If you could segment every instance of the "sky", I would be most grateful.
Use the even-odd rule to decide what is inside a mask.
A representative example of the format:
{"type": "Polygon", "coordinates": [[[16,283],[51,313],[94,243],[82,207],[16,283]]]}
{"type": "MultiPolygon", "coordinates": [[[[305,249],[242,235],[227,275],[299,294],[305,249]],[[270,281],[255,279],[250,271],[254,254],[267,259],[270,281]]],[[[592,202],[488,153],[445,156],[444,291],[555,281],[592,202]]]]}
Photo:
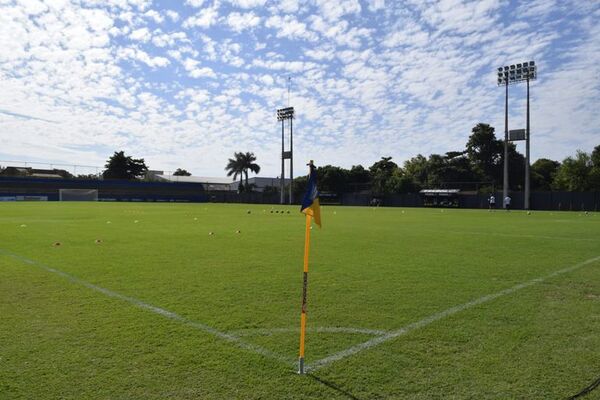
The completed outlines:
{"type": "MultiPolygon", "coordinates": [[[[254,152],[262,169],[259,176],[279,176],[281,165],[281,126],[276,119],[276,108],[295,106],[294,137],[295,175],[304,174],[307,160],[349,168],[357,164],[368,166],[385,155],[400,163],[420,153],[425,155],[463,149],[473,126],[482,121],[495,127],[500,138],[504,131],[504,89],[496,83],[496,67],[532,60],[538,65],[538,79],[531,83],[531,160],[544,157],[560,160],[580,149],[590,151],[600,143],[600,1],[588,0],[473,1],[457,0],[279,0],[47,0],[0,0],[0,159],[101,166],[113,152],[121,150],[136,158],[144,158],[150,169],[167,171],[182,167],[199,176],[225,177],[224,166],[235,151],[254,152]]],[[[509,87],[509,129],[525,128],[525,84],[509,87]]],[[[517,147],[524,153],[523,141],[517,147]]]]}

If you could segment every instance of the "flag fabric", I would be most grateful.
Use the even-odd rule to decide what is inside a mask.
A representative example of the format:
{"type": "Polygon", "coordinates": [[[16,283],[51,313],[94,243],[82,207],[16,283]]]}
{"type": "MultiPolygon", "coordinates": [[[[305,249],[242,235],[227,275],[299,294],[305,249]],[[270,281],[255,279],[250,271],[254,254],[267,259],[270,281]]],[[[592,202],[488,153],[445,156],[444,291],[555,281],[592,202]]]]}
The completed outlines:
{"type": "Polygon", "coordinates": [[[317,225],[321,228],[320,208],[319,197],[319,193],[317,187],[316,167],[311,162],[308,182],[307,190],[304,196],[301,207],[301,212],[312,217],[317,225]]]}

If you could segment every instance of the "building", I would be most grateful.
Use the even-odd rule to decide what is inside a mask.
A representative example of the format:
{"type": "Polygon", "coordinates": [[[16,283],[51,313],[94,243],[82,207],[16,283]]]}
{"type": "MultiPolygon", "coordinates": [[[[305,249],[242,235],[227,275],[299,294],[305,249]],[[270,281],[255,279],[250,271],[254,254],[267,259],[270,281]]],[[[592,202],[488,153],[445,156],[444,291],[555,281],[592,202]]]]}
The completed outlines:
{"type": "MultiPolygon", "coordinates": [[[[280,185],[280,179],[278,178],[256,177],[252,177],[248,179],[248,183],[253,191],[262,192],[269,187],[275,188],[279,191],[280,185]]],[[[238,181],[231,183],[235,190],[237,190],[239,183],[239,179],[238,181]]],[[[284,179],[284,185],[287,187],[290,183],[290,179],[284,179]]]]}
{"type": "Polygon", "coordinates": [[[160,174],[154,174],[153,176],[156,180],[166,182],[198,183],[202,184],[205,190],[210,191],[233,191],[237,190],[237,186],[234,188],[231,187],[231,182],[232,182],[230,178],[216,178],[212,177],[190,176],[183,176],[160,174]]]}
{"type": "MultiPolygon", "coordinates": [[[[163,171],[153,171],[152,178],[159,181],[176,182],[201,183],[207,191],[237,191],[241,180],[232,181],[232,179],[227,177],[225,178],[205,177],[197,176],[182,176],[170,175],[155,173],[163,171]]],[[[280,178],[254,177],[248,178],[248,183],[252,189],[252,191],[259,192],[263,192],[267,188],[272,187],[278,190],[280,186],[280,178]]],[[[291,179],[285,179],[285,186],[289,185],[291,179]]]]}
{"type": "Polygon", "coordinates": [[[72,178],[73,176],[68,171],[61,169],[37,169],[30,167],[22,167],[8,166],[3,170],[1,171],[0,175],[8,177],[21,177],[44,178],[52,178],[57,179],[72,178]]]}

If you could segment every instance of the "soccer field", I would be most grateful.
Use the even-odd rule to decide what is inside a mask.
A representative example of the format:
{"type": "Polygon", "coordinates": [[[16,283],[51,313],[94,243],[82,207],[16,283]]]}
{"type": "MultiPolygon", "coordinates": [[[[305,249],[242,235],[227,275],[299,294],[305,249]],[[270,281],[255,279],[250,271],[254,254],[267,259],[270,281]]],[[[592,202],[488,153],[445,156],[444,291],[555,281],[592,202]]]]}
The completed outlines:
{"type": "MultiPolygon", "coordinates": [[[[95,203],[0,203],[0,399],[291,399],[448,399],[562,399],[578,392],[600,377],[600,215],[596,213],[499,211],[379,208],[322,207],[323,229],[312,229],[309,282],[306,357],[309,375],[296,375],[302,281],[304,218],[297,208],[263,205],[95,203]]],[[[599,388],[585,398],[600,398],[599,388]]]]}

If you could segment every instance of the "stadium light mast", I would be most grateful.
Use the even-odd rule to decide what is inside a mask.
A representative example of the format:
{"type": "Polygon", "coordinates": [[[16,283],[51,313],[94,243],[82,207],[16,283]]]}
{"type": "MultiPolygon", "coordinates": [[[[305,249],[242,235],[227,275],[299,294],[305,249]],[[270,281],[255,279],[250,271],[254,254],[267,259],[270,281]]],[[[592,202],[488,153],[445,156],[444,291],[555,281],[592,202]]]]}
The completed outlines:
{"type": "Polygon", "coordinates": [[[289,204],[293,204],[293,131],[294,107],[288,107],[277,110],[277,120],[282,122],[282,132],[281,130],[282,138],[281,168],[280,187],[280,191],[281,195],[280,200],[281,205],[285,203],[285,160],[290,159],[290,175],[289,198],[289,204]],[[289,130],[290,134],[290,150],[285,152],[285,121],[290,120],[289,130]]]}
{"type": "MultiPolygon", "coordinates": [[[[530,96],[529,91],[530,85],[530,81],[537,79],[537,67],[534,61],[519,63],[498,68],[497,77],[497,82],[498,86],[505,86],[505,131],[504,154],[504,170],[503,199],[508,195],[508,142],[509,138],[508,123],[508,85],[524,82],[527,82],[526,128],[525,132],[526,148],[525,181],[524,208],[530,210],[530,96]]],[[[520,140],[520,138],[515,137],[511,140],[520,140]]]]}

